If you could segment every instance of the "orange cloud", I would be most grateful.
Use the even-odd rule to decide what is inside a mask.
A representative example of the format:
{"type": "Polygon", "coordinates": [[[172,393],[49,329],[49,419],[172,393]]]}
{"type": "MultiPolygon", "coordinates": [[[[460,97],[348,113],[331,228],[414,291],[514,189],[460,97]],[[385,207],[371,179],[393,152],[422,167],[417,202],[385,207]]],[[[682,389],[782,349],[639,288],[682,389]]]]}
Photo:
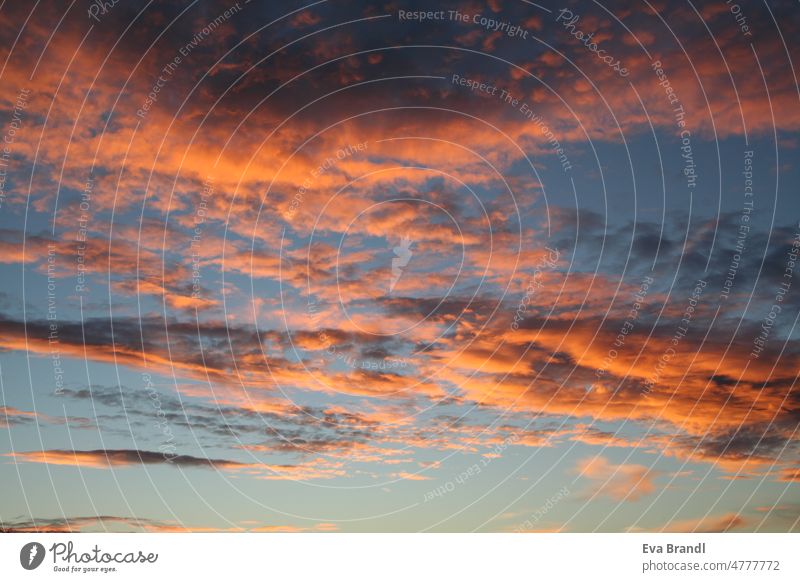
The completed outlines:
{"type": "Polygon", "coordinates": [[[636,501],[654,492],[656,487],[653,480],[657,473],[645,466],[634,464],[625,464],[615,465],[602,456],[583,459],[575,466],[575,471],[580,476],[590,479],[593,483],[591,495],[603,495],[618,501],[626,500],[631,501],[636,501]]]}

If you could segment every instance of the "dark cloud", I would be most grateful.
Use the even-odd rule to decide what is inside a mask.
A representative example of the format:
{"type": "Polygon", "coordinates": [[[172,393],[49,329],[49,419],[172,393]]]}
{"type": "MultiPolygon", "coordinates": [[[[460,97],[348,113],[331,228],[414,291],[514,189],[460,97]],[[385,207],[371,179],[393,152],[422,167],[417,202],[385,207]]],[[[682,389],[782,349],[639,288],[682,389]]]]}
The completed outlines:
{"type": "Polygon", "coordinates": [[[190,455],[176,455],[169,452],[161,452],[129,449],[101,450],[66,450],[55,449],[50,450],[23,452],[15,452],[8,455],[22,461],[67,465],[101,467],[107,466],[152,465],[160,465],[165,464],[183,468],[205,468],[228,469],[259,467],[258,464],[251,464],[230,460],[194,457],[190,455]]]}

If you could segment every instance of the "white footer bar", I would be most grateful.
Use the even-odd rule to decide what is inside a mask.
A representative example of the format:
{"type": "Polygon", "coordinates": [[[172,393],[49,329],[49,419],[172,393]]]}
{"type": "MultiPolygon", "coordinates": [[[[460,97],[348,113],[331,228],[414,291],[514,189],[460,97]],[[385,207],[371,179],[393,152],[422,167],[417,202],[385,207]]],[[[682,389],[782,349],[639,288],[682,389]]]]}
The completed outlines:
{"type": "Polygon", "coordinates": [[[742,580],[759,581],[800,580],[798,534],[344,534],[8,534],[0,536],[0,580],[90,579],[95,580],[165,580],[172,576],[195,576],[202,580],[221,578],[233,580],[240,576],[287,580],[403,581],[455,580],[459,582],[499,580],[720,580],[742,580]]]}

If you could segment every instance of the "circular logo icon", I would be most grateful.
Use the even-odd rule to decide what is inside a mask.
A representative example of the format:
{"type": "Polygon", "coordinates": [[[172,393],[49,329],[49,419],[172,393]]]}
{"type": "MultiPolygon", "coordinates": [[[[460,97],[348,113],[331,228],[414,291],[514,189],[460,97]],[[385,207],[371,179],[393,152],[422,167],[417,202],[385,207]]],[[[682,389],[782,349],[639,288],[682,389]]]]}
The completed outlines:
{"type": "Polygon", "coordinates": [[[20,552],[20,562],[23,568],[27,570],[33,570],[40,566],[45,557],[45,549],[43,545],[37,542],[30,542],[23,546],[20,552]]]}

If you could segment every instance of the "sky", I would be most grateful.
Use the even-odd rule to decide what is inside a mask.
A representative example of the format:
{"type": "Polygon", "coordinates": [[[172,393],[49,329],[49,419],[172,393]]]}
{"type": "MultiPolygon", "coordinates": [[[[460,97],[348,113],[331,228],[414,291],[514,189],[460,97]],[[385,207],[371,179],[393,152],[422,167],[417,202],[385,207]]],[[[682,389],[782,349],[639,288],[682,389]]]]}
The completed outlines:
{"type": "Polygon", "coordinates": [[[2,531],[501,532],[687,531],[786,532],[800,530],[800,332],[800,208],[798,163],[800,28],[797,3],[708,1],[546,2],[179,1],[45,2],[0,2],[0,522],[2,531]]]}

